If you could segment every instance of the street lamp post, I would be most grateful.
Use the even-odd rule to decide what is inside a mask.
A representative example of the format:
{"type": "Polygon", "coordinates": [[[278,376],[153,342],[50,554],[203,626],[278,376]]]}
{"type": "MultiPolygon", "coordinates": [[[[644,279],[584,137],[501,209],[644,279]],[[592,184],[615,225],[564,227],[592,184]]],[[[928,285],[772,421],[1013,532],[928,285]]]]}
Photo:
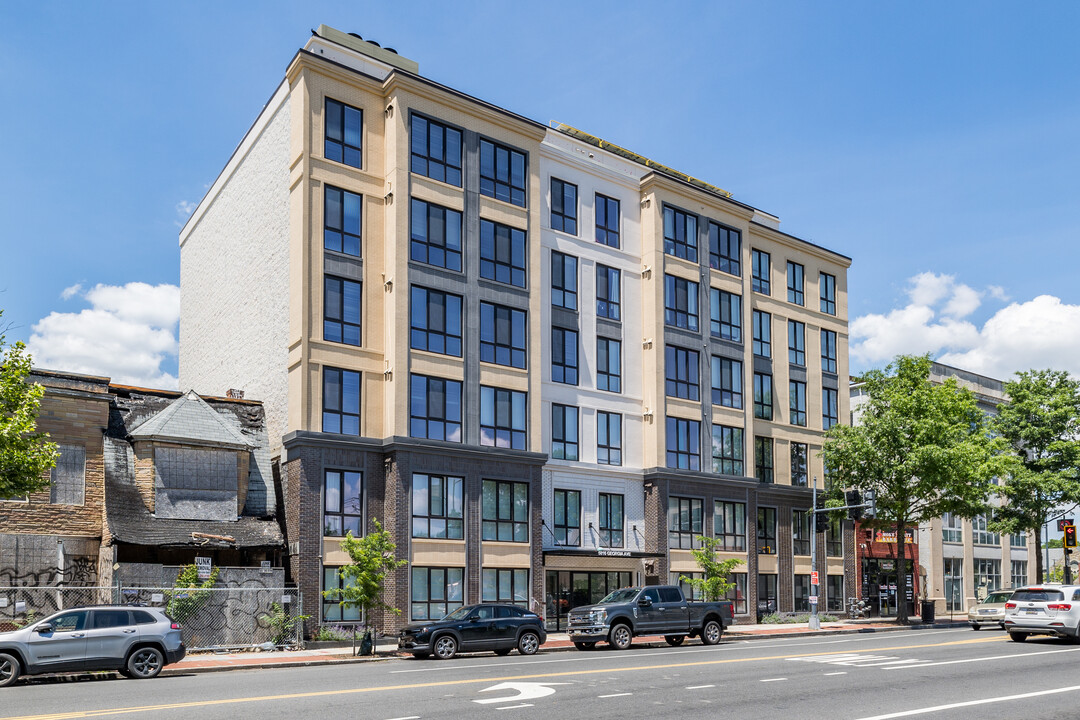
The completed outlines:
{"type": "Polygon", "coordinates": [[[818,614],[818,584],[814,581],[817,576],[817,517],[818,510],[816,498],[817,492],[817,480],[815,475],[813,479],[811,520],[811,586],[809,628],[813,630],[819,630],[821,626],[818,614]]]}

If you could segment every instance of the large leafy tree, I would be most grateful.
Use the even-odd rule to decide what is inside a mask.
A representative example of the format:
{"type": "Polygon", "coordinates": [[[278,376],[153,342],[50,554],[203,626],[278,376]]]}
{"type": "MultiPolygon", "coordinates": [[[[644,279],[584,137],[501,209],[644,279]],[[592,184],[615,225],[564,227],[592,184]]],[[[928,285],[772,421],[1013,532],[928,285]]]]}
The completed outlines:
{"type": "Polygon", "coordinates": [[[11,345],[6,344],[4,335],[0,331],[0,498],[20,497],[42,489],[48,485],[47,471],[55,465],[57,453],[56,445],[48,440],[48,435],[36,431],[36,421],[44,388],[39,384],[26,382],[31,370],[31,358],[25,351],[25,346],[21,341],[11,345]]]}
{"type": "MultiPolygon", "coordinates": [[[[857,411],[858,420],[854,426],[836,425],[826,433],[821,455],[833,486],[876,491],[877,519],[871,523],[897,529],[897,559],[905,558],[906,530],[949,511],[967,518],[985,511],[994,476],[1001,471],[998,459],[1005,443],[990,436],[973,394],[950,379],[940,385],[930,383],[931,360],[929,356],[898,356],[887,368],[868,372],[860,378],[866,398],[857,411]]],[[[908,576],[904,571],[898,572],[898,622],[907,623],[908,576]]]]}
{"type": "Polygon", "coordinates": [[[1043,578],[1040,532],[1044,524],[1059,514],[1059,507],[1080,503],[1080,382],[1071,378],[1066,372],[1046,369],[1018,372],[1015,379],[1005,384],[1008,401],[999,406],[993,428],[1011,444],[1020,464],[1007,479],[1001,491],[1007,502],[997,513],[991,528],[999,532],[1015,533],[1034,532],[1037,577],[1043,578]]]}

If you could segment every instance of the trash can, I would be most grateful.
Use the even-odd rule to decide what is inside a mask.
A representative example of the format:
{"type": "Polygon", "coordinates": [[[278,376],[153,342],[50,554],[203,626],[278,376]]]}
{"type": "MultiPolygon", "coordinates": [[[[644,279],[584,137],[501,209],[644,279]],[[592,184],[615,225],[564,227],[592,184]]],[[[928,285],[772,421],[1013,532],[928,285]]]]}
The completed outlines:
{"type": "Polygon", "coordinates": [[[921,618],[923,623],[933,623],[935,620],[935,605],[934,601],[924,600],[921,603],[921,618]]]}

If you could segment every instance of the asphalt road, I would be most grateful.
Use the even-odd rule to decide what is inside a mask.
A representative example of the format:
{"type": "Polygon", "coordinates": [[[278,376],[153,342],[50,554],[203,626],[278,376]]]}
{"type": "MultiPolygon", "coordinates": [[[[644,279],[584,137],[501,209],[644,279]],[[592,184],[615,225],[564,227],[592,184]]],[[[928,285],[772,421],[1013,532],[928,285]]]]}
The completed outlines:
{"type": "Polygon", "coordinates": [[[108,680],[37,681],[0,690],[0,717],[63,720],[69,718],[115,717],[189,720],[193,718],[357,718],[368,720],[447,718],[701,718],[734,717],[832,720],[907,717],[986,718],[990,717],[1073,718],[1080,700],[1080,646],[1045,638],[1014,644],[1001,632],[956,629],[911,631],[793,639],[728,641],[712,648],[690,643],[683,647],[550,653],[532,657],[477,655],[447,661],[398,659],[381,662],[293,669],[247,670],[160,678],[152,681],[108,680]]]}

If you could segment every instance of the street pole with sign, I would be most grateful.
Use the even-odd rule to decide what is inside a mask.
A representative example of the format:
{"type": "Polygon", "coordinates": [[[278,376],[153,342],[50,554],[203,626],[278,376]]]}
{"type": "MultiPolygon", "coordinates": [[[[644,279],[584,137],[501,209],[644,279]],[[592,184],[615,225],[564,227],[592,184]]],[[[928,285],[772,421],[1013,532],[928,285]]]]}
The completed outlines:
{"type": "Polygon", "coordinates": [[[821,626],[818,614],[818,578],[817,555],[816,551],[818,534],[817,529],[817,515],[819,511],[817,505],[817,479],[814,475],[812,493],[811,530],[811,584],[809,628],[813,630],[819,630],[821,626]]]}

